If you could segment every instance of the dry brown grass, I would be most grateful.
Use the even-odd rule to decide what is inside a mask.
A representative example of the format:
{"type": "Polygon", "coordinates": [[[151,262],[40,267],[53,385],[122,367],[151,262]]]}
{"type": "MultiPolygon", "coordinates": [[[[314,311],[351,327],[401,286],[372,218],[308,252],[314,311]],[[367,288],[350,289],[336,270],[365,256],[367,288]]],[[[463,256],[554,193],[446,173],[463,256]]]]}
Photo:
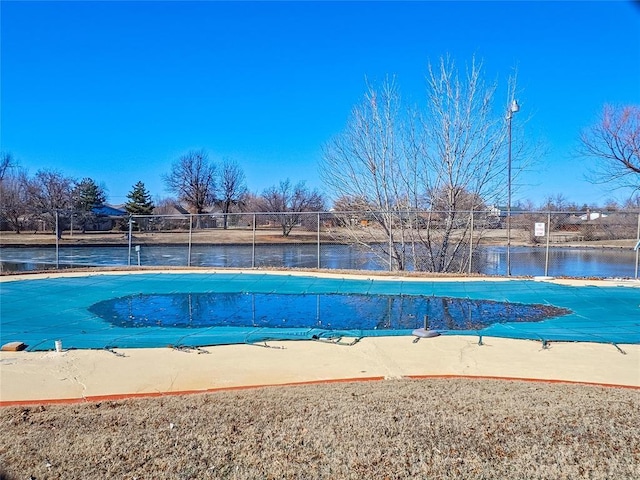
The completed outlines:
{"type": "MultiPolygon", "coordinates": [[[[100,231],[83,233],[76,232],[72,235],[65,231],[59,242],[60,246],[128,246],[128,239],[125,232],[111,231],[104,232],[100,231]]],[[[251,244],[254,240],[254,235],[251,229],[211,229],[209,230],[196,230],[191,237],[192,244],[251,244]]],[[[280,229],[260,229],[255,232],[255,243],[317,243],[317,233],[303,230],[295,230],[287,237],[283,237],[280,229]]],[[[11,232],[2,232],[0,239],[0,246],[51,246],[56,244],[55,235],[50,232],[43,232],[33,233],[25,232],[18,234],[11,232]]],[[[172,232],[134,232],[133,237],[134,243],[171,245],[172,244],[186,244],[189,240],[189,231],[174,231],[172,232]]],[[[327,242],[331,239],[323,237],[323,242],[327,242]]]]}
{"type": "MultiPolygon", "coordinates": [[[[317,243],[317,232],[299,228],[292,231],[289,236],[283,237],[279,228],[260,228],[254,232],[250,229],[232,228],[226,230],[218,229],[195,230],[191,236],[191,243],[196,244],[218,245],[233,244],[252,244],[254,240],[258,244],[297,244],[304,243],[313,244],[317,243]]],[[[128,240],[125,232],[111,231],[87,232],[83,234],[78,232],[71,235],[66,231],[59,242],[60,246],[128,246],[128,240]]],[[[388,240],[383,230],[371,228],[350,232],[340,227],[321,232],[321,240],[322,244],[335,243],[352,244],[352,235],[357,234],[362,242],[384,242],[388,240]]],[[[55,246],[55,235],[50,232],[24,232],[20,234],[5,231],[0,233],[0,246],[55,246]]],[[[189,231],[172,231],[170,232],[134,232],[133,239],[135,244],[163,245],[184,244],[189,243],[189,231]]],[[[620,240],[588,241],[577,242],[556,243],[552,246],[579,247],[604,247],[631,248],[636,244],[634,239],[620,240]]],[[[490,229],[482,232],[481,244],[490,245],[505,245],[507,240],[506,229],[490,229]]],[[[511,244],[516,245],[543,245],[532,243],[529,230],[515,229],[511,231],[511,244]]]]}
{"type": "Polygon", "coordinates": [[[257,478],[346,479],[383,478],[562,478],[623,479],[640,478],[640,414],[638,390],[509,381],[436,379],[277,387],[186,396],[35,407],[8,407],[1,410],[0,462],[8,479],[199,478],[253,479],[257,478]]]}

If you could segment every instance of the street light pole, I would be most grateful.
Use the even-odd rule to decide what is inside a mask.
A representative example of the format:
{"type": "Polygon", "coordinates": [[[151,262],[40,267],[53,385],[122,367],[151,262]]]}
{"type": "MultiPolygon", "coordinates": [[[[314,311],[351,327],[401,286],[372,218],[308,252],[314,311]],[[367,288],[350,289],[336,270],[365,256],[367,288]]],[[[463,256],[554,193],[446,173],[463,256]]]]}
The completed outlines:
{"type": "Polygon", "coordinates": [[[518,112],[520,108],[516,100],[514,98],[507,111],[508,131],[508,183],[507,206],[507,276],[511,276],[511,258],[510,254],[511,246],[511,211],[512,179],[512,120],[513,114],[518,112]]]}

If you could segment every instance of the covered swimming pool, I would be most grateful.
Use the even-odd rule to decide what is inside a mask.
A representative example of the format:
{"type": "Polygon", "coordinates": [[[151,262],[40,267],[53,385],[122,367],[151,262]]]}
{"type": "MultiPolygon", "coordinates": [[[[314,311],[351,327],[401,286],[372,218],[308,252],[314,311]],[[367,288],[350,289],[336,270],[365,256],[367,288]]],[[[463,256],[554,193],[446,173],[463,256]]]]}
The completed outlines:
{"type": "Polygon", "coordinates": [[[227,344],[254,343],[276,340],[358,338],[370,336],[410,336],[414,328],[423,327],[436,330],[442,335],[472,335],[548,341],[578,341],[621,344],[640,344],[640,289],[631,287],[611,286],[570,286],[531,280],[392,278],[352,278],[264,272],[170,272],[66,274],[45,278],[2,279],[0,344],[18,341],[28,345],[28,350],[52,350],[56,340],[61,340],[64,349],[140,348],[145,347],[196,347],[227,344]]]}

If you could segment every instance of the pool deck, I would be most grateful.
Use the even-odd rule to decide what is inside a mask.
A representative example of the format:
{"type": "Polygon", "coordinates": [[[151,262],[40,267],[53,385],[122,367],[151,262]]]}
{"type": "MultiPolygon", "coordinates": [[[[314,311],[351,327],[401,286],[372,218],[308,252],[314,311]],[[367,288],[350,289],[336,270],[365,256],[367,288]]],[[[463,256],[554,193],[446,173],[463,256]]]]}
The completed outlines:
{"type": "MultiPolygon", "coordinates": [[[[316,341],[271,341],[264,345],[235,345],[208,347],[195,350],[178,350],[169,348],[98,350],[74,350],[58,352],[0,352],[0,406],[57,402],[95,401],[130,397],[202,392],[259,386],[355,380],[378,380],[407,377],[489,377],[543,381],[557,381],[640,388],[640,345],[551,342],[545,346],[537,341],[483,337],[481,346],[476,336],[442,336],[422,339],[414,343],[414,337],[385,337],[365,338],[350,346],[316,341]]],[[[594,281],[562,281],[583,285],[594,281]]]]}

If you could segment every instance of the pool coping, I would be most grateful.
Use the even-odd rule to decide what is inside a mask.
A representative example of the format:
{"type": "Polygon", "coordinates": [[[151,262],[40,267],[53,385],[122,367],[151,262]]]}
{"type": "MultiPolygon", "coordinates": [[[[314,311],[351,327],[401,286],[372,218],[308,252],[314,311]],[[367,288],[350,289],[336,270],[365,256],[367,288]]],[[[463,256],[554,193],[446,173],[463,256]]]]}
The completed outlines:
{"type": "Polygon", "coordinates": [[[399,274],[395,272],[371,271],[339,271],[311,269],[269,269],[257,268],[253,269],[190,267],[165,268],[161,267],[137,267],[110,268],[106,267],[76,270],[72,269],[59,271],[27,272],[4,274],[0,274],[0,283],[23,280],[65,277],[81,277],[85,276],[162,273],[170,274],[265,274],[287,276],[315,276],[320,278],[386,280],[414,282],[476,282],[489,281],[494,282],[518,280],[529,280],[573,286],[620,286],[640,288],[640,279],[622,278],[586,278],[539,276],[515,276],[509,277],[482,275],[444,274],[417,274],[408,272],[404,274],[399,274]]]}

